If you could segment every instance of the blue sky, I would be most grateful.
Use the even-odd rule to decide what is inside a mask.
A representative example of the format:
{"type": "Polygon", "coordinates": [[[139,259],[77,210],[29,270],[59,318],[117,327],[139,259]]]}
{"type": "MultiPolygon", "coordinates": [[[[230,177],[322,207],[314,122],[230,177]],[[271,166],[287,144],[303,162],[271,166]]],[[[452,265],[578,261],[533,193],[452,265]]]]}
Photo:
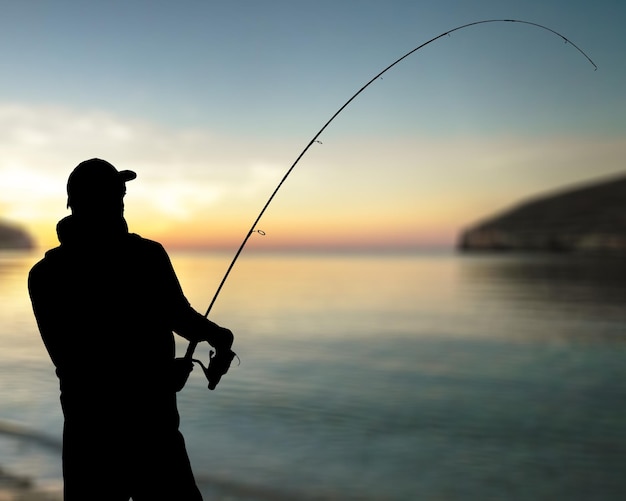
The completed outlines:
{"type": "Polygon", "coordinates": [[[408,50],[453,27],[482,19],[515,18],[543,24],[565,35],[587,53],[600,68],[596,72],[578,51],[550,33],[530,26],[507,23],[483,25],[456,32],[419,51],[377,81],[337,118],[299,165],[272,208],[269,224],[278,228],[274,244],[316,245],[313,238],[372,244],[371,234],[395,246],[450,242],[460,227],[528,194],[624,171],[626,115],[626,79],[624,22],[626,5],[618,1],[332,1],[220,1],[174,1],[23,1],[3,2],[0,24],[0,142],[6,154],[0,160],[0,215],[23,222],[48,243],[47,231],[64,212],[64,183],[71,168],[84,158],[102,156],[122,168],[136,168],[140,177],[129,190],[128,217],[146,235],[189,245],[210,245],[210,239],[197,238],[200,227],[211,227],[229,242],[245,231],[278,180],[318,129],[367,80],[408,50]]]}

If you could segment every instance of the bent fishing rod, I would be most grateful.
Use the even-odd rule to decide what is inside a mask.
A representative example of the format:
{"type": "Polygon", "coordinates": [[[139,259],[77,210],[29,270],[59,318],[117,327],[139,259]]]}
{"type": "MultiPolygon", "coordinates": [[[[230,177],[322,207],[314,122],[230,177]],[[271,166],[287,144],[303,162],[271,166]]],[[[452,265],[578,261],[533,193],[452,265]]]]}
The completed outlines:
{"type": "MultiPolygon", "coordinates": [[[[396,60],[374,76],[343,104],[311,139],[286,172],[260,211],[235,254],[212,299],[205,313],[205,317],[209,316],[214,304],[239,257],[253,233],[266,234],[261,230],[257,230],[257,225],[280,189],[301,159],[313,144],[319,143],[318,138],[343,110],[367,88],[389,70],[416,52],[441,38],[463,29],[478,25],[490,23],[514,23],[532,26],[549,32],[559,37],[567,44],[572,46],[589,61],[596,71],[598,67],[589,56],[580,48],[570,40],[560,33],[546,26],[533,22],[515,19],[487,19],[464,24],[444,32],[434,37],[411,50],[396,60]]],[[[192,360],[202,365],[200,361],[191,358],[197,345],[197,341],[191,341],[184,356],[188,360],[192,360]]]]}

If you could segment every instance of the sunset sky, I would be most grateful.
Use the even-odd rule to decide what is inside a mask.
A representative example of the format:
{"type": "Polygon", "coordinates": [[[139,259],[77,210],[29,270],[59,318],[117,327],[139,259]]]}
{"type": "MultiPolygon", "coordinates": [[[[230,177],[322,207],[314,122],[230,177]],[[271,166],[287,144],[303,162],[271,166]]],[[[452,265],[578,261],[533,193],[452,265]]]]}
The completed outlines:
{"type": "Polygon", "coordinates": [[[132,1],[27,0],[2,2],[0,33],[0,218],[26,226],[42,247],[56,246],[55,223],[67,214],[65,184],[71,169],[83,159],[98,157],[139,174],[128,186],[125,211],[132,231],[163,242],[166,247],[236,248],[283,174],[330,116],[374,75],[410,49],[458,25],[484,19],[515,18],[545,25],[569,38],[595,61],[598,71],[574,47],[553,34],[528,25],[503,23],[475,26],[442,38],[411,56],[374,83],[336,119],[299,163],[258,226],[268,234],[254,239],[252,246],[270,248],[400,247],[451,246],[462,228],[529,195],[626,172],[626,30],[626,3],[621,0],[534,0],[238,1],[132,1]]]}

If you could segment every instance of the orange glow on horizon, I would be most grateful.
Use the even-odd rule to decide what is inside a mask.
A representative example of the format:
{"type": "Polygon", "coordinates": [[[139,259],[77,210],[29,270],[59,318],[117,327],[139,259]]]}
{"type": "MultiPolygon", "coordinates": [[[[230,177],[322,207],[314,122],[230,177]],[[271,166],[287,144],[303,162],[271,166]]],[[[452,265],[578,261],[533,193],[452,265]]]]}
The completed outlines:
{"type": "MultiPolygon", "coordinates": [[[[386,249],[392,250],[440,247],[452,247],[457,239],[457,231],[454,225],[443,226],[427,225],[396,225],[387,227],[360,225],[335,225],[330,222],[320,221],[318,222],[295,226],[285,224],[277,225],[268,225],[260,224],[258,229],[262,230],[266,235],[253,234],[246,245],[251,249],[260,250],[348,250],[386,249]]],[[[145,233],[141,236],[159,241],[166,247],[174,249],[191,249],[236,250],[246,236],[249,227],[203,227],[199,225],[177,226],[167,232],[151,234],[145,233]]]]}
{"type": "MultiPolygon", "coordinates": [[[[359,224],[341,224],[337,222],[319,220],[302,225],[284,223],[280,224],[260,224],[258,228],[266,234],[253,234],[247,244],[247,248],[264,251],[297,250],[321,251],[326,250],[407,250],[425,248],[453,247],[457,237],[457,230],[454,224],[399,224],[383,226],[379,225],[369,226],[366,221],[359,224]]],[[[170,250],[214,250],[235,251],[242,242],[250,227],[239,222],[237,224],[227,221],[217,224],[195,221],[158,228],[148,223],[138,224],[129,221],[129,231],[159,242],[170,250]]],[[[55,229],[56,223],[50,224],[41,223],[30,227],[38,248],[48,249],[59,245],[55,229]]]]}

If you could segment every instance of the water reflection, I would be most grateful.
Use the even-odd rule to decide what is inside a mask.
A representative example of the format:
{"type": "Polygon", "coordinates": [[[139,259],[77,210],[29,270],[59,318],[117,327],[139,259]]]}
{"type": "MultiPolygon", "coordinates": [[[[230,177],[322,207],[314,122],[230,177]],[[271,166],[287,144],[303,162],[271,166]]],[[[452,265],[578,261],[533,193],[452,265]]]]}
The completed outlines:
{"type": "Polygon", "coordinates": [[[34,358],[47,360],[47,355],[40,340],[33,314],[28,293],[27,280],[29,271],[33,264],[40,258],[40,254],[36,252],[0,251],[0,344],[2,348],[2,354],[1,361],[30,360],[34,358]]]}
{"type": "Polygon", "coordinates": [[[30,268],[39,258],[38,254],[33,252],[17,251],[4,251],[0,250],[0,296],[3,300],[15,292],[21,292],[25,291],[27,276],[30,268]]]}
{"type": "MultiPolygon", "coordinates": [[[[567,255],[490,255],[464,255],[460,285],[466,289],[467,293],[495,305],[505,305],[504,309],[533,316],[536,322],[558,317],[561,324],[570,329],[567,337],[626,341],[626,309],[626,262],[616,257],[607,257],[567,255]]],[[[554,333],[544,332],[545,337],[549,337],[554,333]]]]}
{"type": "MultiPolygon", "coordinates": [[[[575,256],[457,255],[446,254],[403,257],[245,256],[215,307],[217,320],[236,325],[243,364],[230,372],[222,391],[208,395],[204,378],[193,373],[187,388],[180,395],[181,413],[193,461],[206,484],[206,498],[215,484],[232,486],[226,495],[239,500],[233,489],[247,489],[245,499],[296,499],[332,499],[375,499],[441,499],[493,499],[618,499],[625,487],[626,432],[624,345],[608,341],[624,338],[626,322],[626,269],[620,261],[592,260],[575,256]],[[289,494],[273,492],[278,485],[288,486],[289,494]]],[[[19,422],[48,436],[58,436],[62,430],[57,382],[36,329],[26,290],[27,271],[39,255],[0,255],[0,368],[0,418],[19,422]],[[13,309],[2,304],[13,297],[13,309]]],[[[230,256],[216,255],[175,255],[171,256],[189,300],[203,310],[230,256]]],[[[10,449],[0,443],[0,466],[24,465],[23,472],[52,477],[59,458],[42,459],[38,452],[10,449]]]]}

